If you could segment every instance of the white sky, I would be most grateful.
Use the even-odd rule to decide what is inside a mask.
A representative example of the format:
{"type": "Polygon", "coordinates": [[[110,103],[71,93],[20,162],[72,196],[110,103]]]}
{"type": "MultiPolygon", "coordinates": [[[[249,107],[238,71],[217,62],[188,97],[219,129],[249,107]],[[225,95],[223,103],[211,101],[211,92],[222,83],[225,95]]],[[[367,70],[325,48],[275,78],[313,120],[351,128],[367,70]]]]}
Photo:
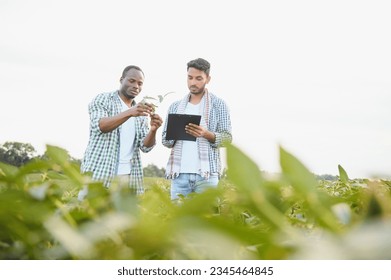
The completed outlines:
{"type": "MultiPolygon", "coordinates": [[[[389,1],[348,1],[344,0],[312,1],[250,1],[209,0],[189,1],[180,0],[100,1],[0,0],[0,143],[15,141],[31,143],[41,154],[47,144],[57,145],[68,150],[73,157],[81,158],[87,145],[89,120],[87,110],[88,103],[98,93],[117,89],[122,69],[129,64],[139,65],[145,72],[146,78],[142,95],[154,95],[174,91],[158,109],[164,119],[169,104],[187,94],[186,75],[186,62],[201,56],[211,62],[211,81],[208,89],[226,100],[231,110],[234,143],[253,158],[262,169],[272,172],[279,171],[279,144],[295,155],[312,171],[318,174],[337,174],[340,163],[351,177],[391,176],[391,5],[389,1]]],[[[160,128],[157,147],[150,153],[142,156],[144,165],[152,163],[164,168],[170,151],[161,145],[160,128]]]]}

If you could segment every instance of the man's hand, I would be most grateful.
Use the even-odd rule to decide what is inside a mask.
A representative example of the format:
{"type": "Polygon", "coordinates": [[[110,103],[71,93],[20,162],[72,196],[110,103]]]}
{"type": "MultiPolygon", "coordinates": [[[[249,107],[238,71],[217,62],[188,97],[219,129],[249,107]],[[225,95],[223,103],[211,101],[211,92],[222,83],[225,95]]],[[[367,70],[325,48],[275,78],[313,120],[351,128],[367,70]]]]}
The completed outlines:
{"type": "Polygon", "coordinates": [[[109,117],[102,117],[99,121],[99,126],[100,130],[104,133],[110,132],[117,128],[121,125],[131,117],[144,116],[152,116],[154,113],[154,109],[153,105],[147,103],[141,104],[143,103],[138,103],[137,105],[133,106],[127,110],[122,112],[117,115],[109,117]]]}
{"type": "Polygon", "coordinates": [[[157,114],[151,114],[151,120],[150,122],[151,130],[155,131],[162,125],[163,121],[161,117],[157,114]]]}
{"type": "Polygon", "coordinates": [[[139,103],[135,106],[132,106],[129,110],[131,116],[135,117],[140,116],[145,116],[152,115],[154,112],[154,108],[152,104],[146,103],[139,103]]]}
{"type": "Polygon", "coordinates": [[[195,124],[189,123],[185,128],[186,133],[187,133],[197,138],[199,137],[203,137],[207,139],[209,142],[214,143],[215,141],[215,134],[212,132],[201,126],[195,124]]]}

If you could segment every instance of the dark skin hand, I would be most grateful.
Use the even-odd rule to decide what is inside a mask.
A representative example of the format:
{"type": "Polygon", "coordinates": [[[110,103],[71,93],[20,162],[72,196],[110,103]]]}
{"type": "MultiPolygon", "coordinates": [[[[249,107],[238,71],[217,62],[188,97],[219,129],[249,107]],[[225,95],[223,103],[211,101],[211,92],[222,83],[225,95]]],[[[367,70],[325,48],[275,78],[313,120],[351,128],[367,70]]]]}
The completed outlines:
{"type": "Polygon", "coordinates": [[[209,141],[210,143],[214,143],[215,141],[215,134],[212,132],[201,126],[195,124],[189,123],[185,128],[186,133],[187,133],[197,138],[198,137],[203,137],[209,141]]]}
{"type": "Polygon", "coordinates": [[[162,118],[157,114],[150,114],[151,122],[150,120],[150,125],[151,127],[148,134],[147,135],[144,140],[144,144],[146,147],[150,147],[156,144],[156,133],[158,129],[162,124],[163,122],[162,118]]]}
{"type": "MultiPolygon", "coordinates": [[[[133,106],[127,110],[117,115],[111,117],[107,117],[101,118],[99,122],[99,126],[102,132],[104,133],[111,132],[122,124],[130,118],[128,117],[146,116],[151,115],[152,117],[154,109],[152,105],[145,103],[147,104],[144,104],[140,103],[135,106],[133,106]]],[[[154,126],[156,126],[156,123],[154,123],[154,126]]]]}
{"type": "Polygon", "coordinates": [[[154,131],[155,131],[162,125],[163,121],[161,117],[157,114],[151,114],[150,116],[151,120],[150,122],[151,130],[154,131]]]}
{"type": "Polygon", "coordinates": [[[162,125],[163,121],[161,117],[157,114],[153,114],[154,110],[153,105],[140,103],[115,116],[102,118],[99,123],[102,132],[109,132],[115,129],[122,124],[131,117],[144,116],[150,116],[150,125],[151,127],[147,135],[144,140],[144,146],[149,147],[155,145],[156,141],[156,133],[159,127],[162,125]]]}

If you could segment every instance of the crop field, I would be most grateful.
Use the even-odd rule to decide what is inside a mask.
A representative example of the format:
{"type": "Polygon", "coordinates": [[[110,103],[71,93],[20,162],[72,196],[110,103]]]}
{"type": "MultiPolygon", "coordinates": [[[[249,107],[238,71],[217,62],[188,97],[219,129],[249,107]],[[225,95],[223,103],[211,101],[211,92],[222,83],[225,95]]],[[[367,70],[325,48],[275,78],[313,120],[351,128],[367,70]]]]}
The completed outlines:
{"type": "Polygon", "coordinates": [[[47,146],[47,158],[33,161],[18,168],[0,162],[0,259],[52,260],[84,259],[101,260],[210,260],[219,259],[246,260],[355,259],[391,259],[391,182],[387,180],[351,179],[340,165],[338,180],[319,180],[293,155],[280,147],[281,174],[271,176],[264,174],[250,158],[235,146],[227,146],[227,174],[216,188],[172,202],[169,197],[169,181],[162,178],[145,178],[146,193],[137,198],[126,189],[117,189],[115,182],[110,189],[104,188],[100,182],[94,182],[88,175],[79,173],[79,166],[71,161],[66,151],[58,147],[47,146]],[[87,196],[82,202],[77,199],[78,191],[86,185],[89,191],[87,196]]]}

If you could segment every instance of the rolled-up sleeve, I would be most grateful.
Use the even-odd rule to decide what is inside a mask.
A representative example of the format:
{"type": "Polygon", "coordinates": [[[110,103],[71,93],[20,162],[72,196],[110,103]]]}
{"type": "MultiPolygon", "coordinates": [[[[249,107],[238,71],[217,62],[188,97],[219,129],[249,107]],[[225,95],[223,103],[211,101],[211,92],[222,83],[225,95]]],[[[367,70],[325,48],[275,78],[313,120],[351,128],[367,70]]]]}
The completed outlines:
{"type": "Polygon", "coordinates": [[[216,125],[216,129],[213,131],[215,135],[215,142],[210,144],[213,148],[217,148],[223,146],[227,143],[231,143],[232,141],[232,132],[231,121],[229,109],[224,101],[220,100],[221,101],[217,104],[218,108],[217,112],[215,116],[213,116],[217,119],[212,121],[214,121],[216,125]]]}
{"type": "Polygon", "coordinates": [[[99,126],[99,122],[101,118],[106,117],[109,115],[107,106],[104,98],[103,95],[99,95],[93,99],[89,104],[88,108],[89,110],[91,131],[94,133],[103,133],[100,128],[99,126]]]}

